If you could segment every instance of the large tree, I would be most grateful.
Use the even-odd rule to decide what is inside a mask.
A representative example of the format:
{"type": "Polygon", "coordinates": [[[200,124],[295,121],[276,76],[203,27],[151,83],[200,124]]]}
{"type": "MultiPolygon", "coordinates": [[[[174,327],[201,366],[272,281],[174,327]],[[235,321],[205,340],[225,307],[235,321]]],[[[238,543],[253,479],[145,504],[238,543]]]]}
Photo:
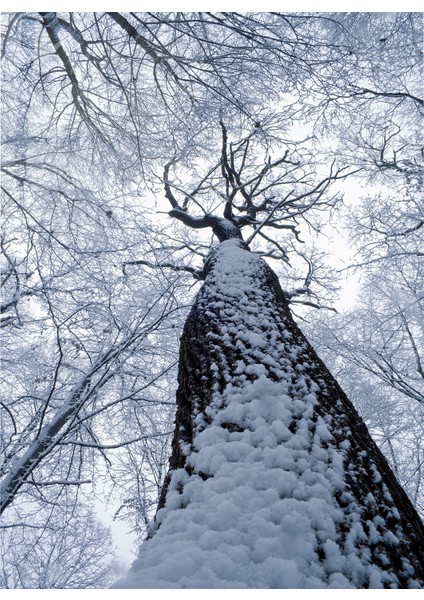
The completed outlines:
{"type": "Polygon", "coordinates": [[[350,401],[297,326],[288,307],[292,294],[283,291],[275,273],[257,253],[249,248],[253,235],[243,242],[242,228],[254,227],[254,233],[282,226],[295,233],[294,221],[304,211],[312,211],[324,200],[328,185],[342,175],[335,172],[313,186],[294,177],[291,192],[282,197],[265,199],[262,194],[279,191],[286,177],[269,175],[275,168],[282,168],[288,178],[294,171],[286,153],[281,160],[266,163],[256,176],[251,172],[246,140],[238,144],[228,144],[226,127],[221,123],[223,134],[221,165],[223,215],[207,213],[200,217],[190,215],[190,208],[210,181],[207,177],[180,203],[175,195],[165,167],[165,192],[173,208],[169,214],[195,229],[211,227],[219,242],[207,258],[202,275],[205,280],[186,321],[181,341],[176,418],[169,472],[163,488],[156,520],[128,577],[117,585],[124,587],[164,587],[419,588],[424,582],[424,525],[350,401]]]}

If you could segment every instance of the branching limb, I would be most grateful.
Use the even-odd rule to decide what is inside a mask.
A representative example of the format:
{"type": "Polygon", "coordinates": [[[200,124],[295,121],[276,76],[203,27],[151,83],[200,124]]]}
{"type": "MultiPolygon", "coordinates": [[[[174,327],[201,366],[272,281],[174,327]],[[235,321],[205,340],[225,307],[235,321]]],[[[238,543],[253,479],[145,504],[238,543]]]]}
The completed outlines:
{"type": "Polygon", "coordinates": [[[124,274],[126,274],[126,266],[131,265],[131,266],[140,265],[146,266],[150,268],[156,268],[160,269],[167,268],[171,269],[177,272],[184,271],[192,274],[195,279],[203,279],[203,275],[202,271],[186,265],[178,265],[171,263],[152,263],[148,261],[140,259],[142,260],[126,261],[123,265],[122,269],[124,274]]]}
{"type": "MultiPolygon", "coordinates": [[[[107,14],[119,25],[138,46],[140,46],[153,61],[155,67],[159,65],[164,68],[166,72],[170,74],[180,89],[189,95],[188,91],[182,84],[174,69],[170,66],[169,62],[155,50],[150,42],[136,30],[136,29],[127,19],[117,12],[108,12],[107,14]]],[[[158,87],[160,89],[159,84],[158,87]]]]}
{"type": "Polygon", "coordinates": [[[5,34],[4,33],[1,53],[1,57],[2,59],[5,55],[6,51],[6,47],[10,36],[14,26],[21,18],[23,13],[22,12],[18,12],[13,14],[13,16],[10,21],[5,34]]]}
{"type": "Polygon", "coordinates": [[[170,435],[173,431],[166,431],[168,432],[152,434],[142,436],[129,440],[124,441],[116,444],[98,444],[71,440],[61,443],[61,445],[73,445],[83,447],[105,450],[118,449],[135,443],[141,441],[161,437],[166,437],[170,435]]]}
{"type": "Polygon", "coordinates": [[[289,304],[300,304],[314,308],[319,309],[323,309],[331,311],[337,313],[338,311],[333,307],[322,305],[309,301],[289,298],[288,300],[289,304]]]}
{"type": "Polygon", "coordinates": [[[303,287],[293,289],[284,293],[289,300],[297,296],[302,295],[309,292],[310,286],[311,285],[314,271],[312,262],[303,254],[298,254],[307,262],[308,266],[308,271],[305,277],[303,287]]]}
{"type": "Polygon", "coordinates": [[[165,165],[164,170],[164,174],[163,178],[165,190],[165,196],[170,202],[173,209],[179,209],[181,212],[185,209],[180,208],[178,203],[174,195],[173,195],[169,181],[169,170],[174,161],[171,161],[165,165]]]}
{"type": "Polygon", "coordinates": [[[282,259],[283,260],[289,265],[289,261],[288,256],[286,251],[276,240],[271,238],[261,231],[257,231],[257,232],[260,236],[261,237],[266,240],[277,248],[280,254],[278,258],[282,259]]]}
{"type": "Polygon", "coordinates": [[[407,322],[404,312],[400,310],[400,317],[403,323],[409,339],[412,347],[416,363],[416,370],[424,380],[424,367],[422,363],[419,351],[412,332],[407,322]]]}
{"type": "Polygon", "coordinates": [[[420,106],[424,106],[424,101],[420,98],[406,92],[387,92],[377,91],[366,88],[359,88],[355,86],[358,90],[357,95],[362,95],[369,94],[374,96],[394,98],[408,98],[414,101],[420,106]]]}
{"type": "Polygon", "coordinates": [[[66,486],[79,486],[84,484],[88,484],[92,483],[92,480],[80,480],[76,481],[64,480],[52,480],[43,482],[39,482],[28,480],[27,484],[33,485],[37,487],[44,487],[57,485],[66,486]]]}

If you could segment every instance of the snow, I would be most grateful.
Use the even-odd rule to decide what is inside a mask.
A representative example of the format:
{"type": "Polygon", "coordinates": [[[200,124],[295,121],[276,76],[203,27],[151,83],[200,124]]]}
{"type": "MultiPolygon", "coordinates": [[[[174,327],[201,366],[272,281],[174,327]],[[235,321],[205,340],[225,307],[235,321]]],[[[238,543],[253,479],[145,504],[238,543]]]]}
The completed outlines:
{"type": "MultiPolygon", "coordinates": [[[[216,387],[211,404],[205,411],[213,422],[205,427],[203,414],[196,417],[193,447],[185,449],[191,474],[182,468],[173,472],[165,506],[157,515],[158,531],[142,545],[138,557],[127,576],[116,584],[115,588],[316,588],[399,587],[396,573],[372,562],[368,544],[398,545],[400,532],[386,531],[384,519],[374,518],[365,533],[361,520],[361,511],[346,481],[346,464],[350,443],[348,439],[337,445],[332,432],[332,418],[318,415],[315,410],[319,385],[307,375],[308,359],[302,344],[296,345],[290,332],[285,329],[282,318],[275,315],[266,290],[259,284],[268,273],[260,258],[244,249],[240,240],[229,240],[220,244],[209,261],[211,268],[197,301],[197,310],[204,310],[212,324],[208,337],[218,353],[222,343],[241,351],[244,357],[228,365],[224,356],[214,364],[214,371],[224,376],[225,388],[216,387]],[[345,537],[341,539],[341,523],[345,528],[345,537]],[[227,428],[228,422],[238,427],[227,428]]],[[[372,507],[376,499],[369,493],[366,504],[372,507]]],[[[410,587],[418,586],[411,577],[410,587]]],[[[380,477],[376,466],[373,477],[380,477]]],[[[405,569],[413,570],[407,561],[405,569]]]]}

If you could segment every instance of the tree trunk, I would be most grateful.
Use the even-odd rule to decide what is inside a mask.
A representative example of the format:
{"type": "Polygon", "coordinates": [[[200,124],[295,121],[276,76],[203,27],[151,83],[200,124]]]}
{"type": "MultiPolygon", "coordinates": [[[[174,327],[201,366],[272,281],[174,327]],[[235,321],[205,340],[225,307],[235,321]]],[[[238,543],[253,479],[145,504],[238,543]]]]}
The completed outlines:
{"type": "Polygon", "coordinates": [[[420,588],[424,579],[424,529],[421,520],[367,430],[357,412],[293,320],[278,279],[268,265],[237,239],[221,242],[205,265],[206,279],[187,320],[181,341],[176,423],[169,474],[160,501],[155,530],[141,548],[139,557],[126,579],[117,587],[292,588],[420,588]]]}

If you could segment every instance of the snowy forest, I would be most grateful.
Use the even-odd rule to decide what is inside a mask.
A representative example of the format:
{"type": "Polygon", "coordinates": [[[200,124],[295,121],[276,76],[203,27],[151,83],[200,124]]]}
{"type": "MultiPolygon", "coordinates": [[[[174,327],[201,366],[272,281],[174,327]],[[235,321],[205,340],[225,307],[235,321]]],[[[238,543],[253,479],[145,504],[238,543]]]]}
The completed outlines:
{"type": "Polygon", "coordinates": [[[17,588],[423,588],[424,578],[424,374],[423,13],[307,12],[1,13],[1,380],[0,588],[17,588]],[[134,553],[133,565],[123,563],[110,527],[112,521],[128,532],[127,550],[134,553]]]}

